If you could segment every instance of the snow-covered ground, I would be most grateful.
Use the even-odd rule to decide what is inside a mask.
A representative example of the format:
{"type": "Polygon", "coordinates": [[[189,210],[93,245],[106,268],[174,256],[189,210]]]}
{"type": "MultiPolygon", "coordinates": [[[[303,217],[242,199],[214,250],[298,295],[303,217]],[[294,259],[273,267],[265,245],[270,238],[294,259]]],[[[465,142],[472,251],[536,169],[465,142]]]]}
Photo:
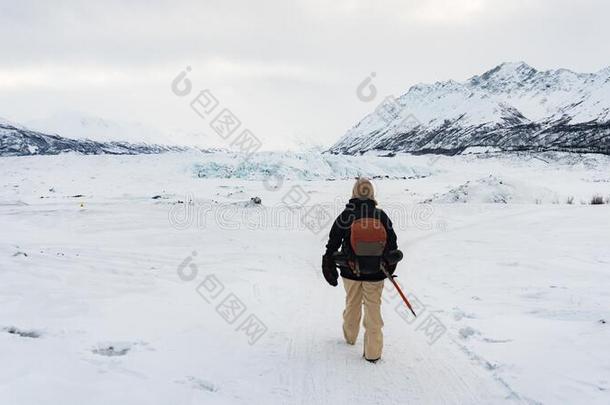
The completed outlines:
{"type": "Polygon", "coordinates": [[[315,404],[355,403],[378,404],[488,404],[493,403],[610,404],[610,290],[610,205],[589,205],[592,195],[610,196],[610,158],[601,156],[548,155],[488,157],[375,156],[353,157],[312,154],[260,154],[245,162],[237,156],[218,152],[133,156],[37,156],[0,159],[0,354],[0,404],[99,404],[118,403],[141,404],[315,404]],[[406,260],[398,267],[398,278],[417,306],[418,318],[408,317],[390,285],[384,293],[385,345],[383,361],[373,365],[361,360],[361,339],[354,348],[342,342],[341,319],[344,291],[327,285],[320,274],[321,255],[329,227],[327,219],[338,213],[350,193],[353,175],[376,176],[378,199],[393,219],[406,260]]]}

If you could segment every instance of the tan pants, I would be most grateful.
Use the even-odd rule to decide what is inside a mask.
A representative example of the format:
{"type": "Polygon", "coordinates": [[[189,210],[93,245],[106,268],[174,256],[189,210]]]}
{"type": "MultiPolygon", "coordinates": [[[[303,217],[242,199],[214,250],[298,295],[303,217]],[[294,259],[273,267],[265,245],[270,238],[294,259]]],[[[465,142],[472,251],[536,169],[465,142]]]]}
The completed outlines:
{"type": "Polygon", "coordinates": [[[344,322],[343,329],[345,339],[348,344],[355,344],[359,332],[363,303],[364,305],[364,319],[363,324],[365,329],[364,340],[364,354],[367,359],[372,360],[380,358],[382,353],[383,341],[382,328],[384,324],[381,315],[381,296],[383,289],[383,281],[356,281],[343,278],[343,284],[346,291],[346,305],[343,315],[344,322]]]}

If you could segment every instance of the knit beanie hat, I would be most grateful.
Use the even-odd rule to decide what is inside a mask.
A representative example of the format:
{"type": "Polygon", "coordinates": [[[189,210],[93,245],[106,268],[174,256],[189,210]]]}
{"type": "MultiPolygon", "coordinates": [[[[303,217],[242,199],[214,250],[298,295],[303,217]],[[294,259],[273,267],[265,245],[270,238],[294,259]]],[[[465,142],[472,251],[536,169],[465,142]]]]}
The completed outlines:
{"type": "Polygon", "coordinates": [[[364,177],[358,177],[353,187],[352,194],[352,198],[356,198],[364,200],[372,200],[376,202],[375,197],[375,193],[373,185],[369,179],[364,177]]]}

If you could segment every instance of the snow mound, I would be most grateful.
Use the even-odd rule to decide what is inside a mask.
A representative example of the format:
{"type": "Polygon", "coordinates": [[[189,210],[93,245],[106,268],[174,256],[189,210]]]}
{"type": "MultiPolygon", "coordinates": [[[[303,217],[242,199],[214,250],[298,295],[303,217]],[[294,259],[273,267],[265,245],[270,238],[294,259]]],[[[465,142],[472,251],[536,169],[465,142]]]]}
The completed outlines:
{"type": "Polygon", "coordinates": [[[444,203],[534,203],[553,202],[558,200],[556,193],[546,188],[537,187],[533,188],[524,183],[516,181],[506,181],[493,175],[472,181],[467,181],[445,193],[427,200],[427,202],[444,203]]]}

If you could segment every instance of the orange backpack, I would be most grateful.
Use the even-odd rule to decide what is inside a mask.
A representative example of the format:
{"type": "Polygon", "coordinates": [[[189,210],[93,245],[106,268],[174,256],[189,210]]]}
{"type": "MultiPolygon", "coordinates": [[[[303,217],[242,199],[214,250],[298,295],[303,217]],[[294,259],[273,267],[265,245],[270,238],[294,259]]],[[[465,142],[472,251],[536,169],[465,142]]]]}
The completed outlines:
{"type": "Polygon", "coordinates": [[[381,221],[375,218],[361,218],[354,221],[351,226],[350,244],[354,257],[348,261],[351,269],[358,274],[361,273],[374,273],[380,271],[381,259],[385,251],[387,240],[387,233],[381,221]]]}

